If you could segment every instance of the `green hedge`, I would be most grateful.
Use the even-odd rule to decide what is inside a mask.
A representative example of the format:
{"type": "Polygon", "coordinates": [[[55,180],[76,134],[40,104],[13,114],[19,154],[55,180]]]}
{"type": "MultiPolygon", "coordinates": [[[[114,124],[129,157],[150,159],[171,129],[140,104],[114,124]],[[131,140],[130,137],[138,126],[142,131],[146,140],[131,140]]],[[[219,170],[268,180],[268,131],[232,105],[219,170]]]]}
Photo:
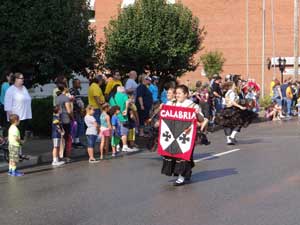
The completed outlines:
{"type": "MultiPolygon", "coordinates": [[[[51,126],[52,116],[53,102],[53,98],[51,97],[46,97],[48,98],[34,99],[32,101],[32,113],[33,119],[32,117],[31,125],[34,136],[45,137],[50,137],[51,135],[51,126]]],[[[83,100],[86,105],[87,103],[87,97],[82,97],[83,100]]]]}
{"type": "Polygon", "coordinates": [[[46,97],[48,98],[37,99],[33,99],[32,102],[32,117],[31,125],[34,136],[35,136],[46,137],[44,136],[50,137],[51,133],[52,110],[53,108],[53,98],[51,97],[46,97]]]}

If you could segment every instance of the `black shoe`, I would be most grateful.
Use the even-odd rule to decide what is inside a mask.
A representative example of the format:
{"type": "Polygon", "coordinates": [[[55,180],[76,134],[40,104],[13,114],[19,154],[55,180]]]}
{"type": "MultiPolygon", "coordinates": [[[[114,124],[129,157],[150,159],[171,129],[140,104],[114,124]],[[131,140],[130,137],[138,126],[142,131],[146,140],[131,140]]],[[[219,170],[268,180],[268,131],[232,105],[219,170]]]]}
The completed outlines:
{"type": "Polygon", "coordinates": [[[235,145],[235,143],[231,141],[232,142],[227,142],[227,145],[235,145]]]}
{"type": "Polygon", "coordinates": [[[229,137],[232,143],[233,142],[235,145],[237,142],[236,138],[233,138],[229,137]]]}

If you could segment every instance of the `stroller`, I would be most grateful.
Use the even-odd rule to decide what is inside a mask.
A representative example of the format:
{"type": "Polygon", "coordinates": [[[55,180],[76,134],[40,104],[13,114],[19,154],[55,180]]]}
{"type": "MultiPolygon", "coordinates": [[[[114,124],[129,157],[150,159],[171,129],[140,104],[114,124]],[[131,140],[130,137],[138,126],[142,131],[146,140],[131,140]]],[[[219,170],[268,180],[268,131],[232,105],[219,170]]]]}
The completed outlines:
{"type": "Polygon", "coordinates": [[[146,146],[150,151],[156,151],[158,144],[159,126],[159,118],[160,104],[155,104],[157,105],[154,105],[150,113],[150,117],[151,116],[146,123],[148,127],[149,133],[150,136],[146,146]]]}
{"type": "Polygon", "coordinates": [[[6,138],[2,138],[1,136],[0,141],[0,149],[3,153],[3,159],[7,162],[9,162],[9,155],[8,144],[8,140],[6,138]]]}

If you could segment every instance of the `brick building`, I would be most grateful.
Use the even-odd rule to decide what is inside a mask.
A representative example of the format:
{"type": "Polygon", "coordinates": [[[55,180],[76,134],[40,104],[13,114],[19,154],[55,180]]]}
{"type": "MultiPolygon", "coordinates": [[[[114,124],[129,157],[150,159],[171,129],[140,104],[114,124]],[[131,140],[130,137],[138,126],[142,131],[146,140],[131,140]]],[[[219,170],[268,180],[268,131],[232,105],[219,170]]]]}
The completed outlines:
{"type": "MultiPolygon", "coordinates": [[[[196,57],[199,58],[200,55],[211,50],[217,50],[222,51],[226,60],[222,75],[230,73],[240,74],[247,79],[247,60],[249,71],[248,77],[256,80],[261,84],[262,64],[262,0],[248,0],[248,8],[246,4],[247,0],[181,0],[182,3],[192,10],[193,14],[199,18],[200,22],[200,26],[205,26],[207,34],[203,44],[204,48],[196,57]],[[247,18],[247,10],[248,12],[248,60],[247,59],[247,18]]],[[[265,47],[265,62],[268,58],[272,58],[273,48],[276,56],[293,57],[293,0],[274,1],[273,13],[274,17],[274,48],[273,47],[272,19],[271,0],[266,0],[265,47]]],[[[94,24],[97,30],[97,39],[104,39],[103,29],[107,24],[109,20],[117,14],[123,3],[135,1],[133,0],[96,0],[95,7],[95,20],[94,24]]],[[[193,85],[196,80],[207,80],[204,76],[200,65],[195,72],[191,72],[186,74],[182,77],[182,81],[193,85]]],[[[269,85],[274,73],[273,69],[268,70],[267,65],[264,66],[265,74],[265,83],[266,93],[269,89],[269,85]]],[[[280,78],[280,73],[277,66],[275,71],[277,78],[280,78]]],[[[287,78],[288,74],[283,77],[287,78]]]]}

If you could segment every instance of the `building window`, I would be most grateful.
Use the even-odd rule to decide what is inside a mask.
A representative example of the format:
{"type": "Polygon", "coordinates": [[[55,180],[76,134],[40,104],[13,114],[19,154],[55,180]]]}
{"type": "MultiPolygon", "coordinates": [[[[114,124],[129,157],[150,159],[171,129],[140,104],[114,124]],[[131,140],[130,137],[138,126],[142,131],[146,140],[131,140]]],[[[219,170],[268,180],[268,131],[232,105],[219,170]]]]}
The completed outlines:
{"type": "MultiPolygon", "coordinates": [[[[135,0],[123,0],[121,6],[121,8],[125,8],[135,3],[135,0]]],[[[175,4],[176,2],[176,0],[167,0],[167,3],[170,4],[175,4]]]]}

